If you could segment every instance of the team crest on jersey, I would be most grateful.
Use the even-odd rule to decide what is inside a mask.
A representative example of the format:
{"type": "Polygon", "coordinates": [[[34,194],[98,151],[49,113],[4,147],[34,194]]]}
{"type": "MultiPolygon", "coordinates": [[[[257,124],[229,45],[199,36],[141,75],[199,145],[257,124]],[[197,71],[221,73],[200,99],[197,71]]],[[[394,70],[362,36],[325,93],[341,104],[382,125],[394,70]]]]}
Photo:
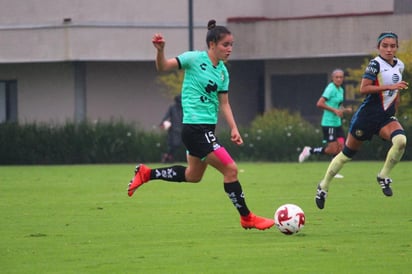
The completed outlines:
{"type": "Polygon", "coordinates": [[[392,78],[393,83],[398,83],[400,79],[400,76],[398,74],[394,74],[393,73],[392,78]]]}
{"type": "Polygon", "coordinates": [[[355,136],[360,137],[362,137],[364,134],[363,130],[357,129],[355,132],[355,136]]]}

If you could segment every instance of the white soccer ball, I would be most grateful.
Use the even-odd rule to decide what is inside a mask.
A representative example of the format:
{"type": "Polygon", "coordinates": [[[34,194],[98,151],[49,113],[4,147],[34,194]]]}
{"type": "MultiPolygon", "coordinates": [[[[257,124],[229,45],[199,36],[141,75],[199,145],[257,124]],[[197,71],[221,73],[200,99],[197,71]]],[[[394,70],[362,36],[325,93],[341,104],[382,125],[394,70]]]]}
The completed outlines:
{"type": "Polygon", "coordinates": [[[294,204],[284,204],[277,209],[274,215],[275,225],[283,234],[290,235],[297,233],[304,227],[305,221],[305,215],[303,210],[298,206],[294,204]]]}

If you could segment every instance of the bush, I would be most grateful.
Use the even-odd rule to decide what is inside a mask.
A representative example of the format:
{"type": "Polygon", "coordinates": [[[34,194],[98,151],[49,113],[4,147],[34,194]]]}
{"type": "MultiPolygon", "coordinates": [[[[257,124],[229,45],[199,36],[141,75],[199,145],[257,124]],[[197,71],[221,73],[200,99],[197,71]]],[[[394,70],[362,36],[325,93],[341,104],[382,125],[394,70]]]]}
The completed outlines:
{"type": "MultiPolygon", "coordinates": [[[[239,129],[243,137],[244,143],[242,147],[235,146],[230,140],[230,136],[228,132],[223,132],[219,134],[219,140],[229,151],[234,158],[239,161],[289,161],[296,162],[301,149],[306,145],[312,146],[323,146],[322,142],[323,136],[320,125],[314,126],[302,118],[299,113],[292,113],[286,110],[274,109],[260,116],[254,120],[249,128],[243,128],[239,129]]],[[[355,156],[355,160],[384,160],[390,146],[390,142],[384,141],[375,135],[372,140],[364,143],[361,149],[355,156]]],[[[399,120],[405,126],[406,136],[409,141],[404,155],[403,160],[412,160],[412,156],[410,152],[412,148],[412,126],[407,116],[399,120]]],[[[326,156],[314,156],[309,158],[309,161],[316,160],[322,160],[329,161],[332,157],[326,156]]],[[[346,133],[350,121],[343,118],[343,127],[346,133]]]]}
{"type": "MultiPolygon", "coordinates": [[[[69,123],[62,125],[36,124],[38,123],[20,125],[13,123],[6,123],[0,124],[0,164],[64,164],[157,162],[161,160],[161,155],[166,149],[166,133],[157,131],[145,131],[134,125],[121,122],[102,122],[94,123],[87,122],[79,124],[69,123]]],[[[224,145],[236,161],[287,161],[296,162],[301,149],[306,145],[313,146],[322,146],[322,134],[320,126],[315,126],[306,121],[297,113],[291,113],[286,110],[274,109],[256,118],[249,127],[239,128],[244,140],[244,145],[239,147],[231,142],[229,132],[220,130],[218,134],[219,141],[224,145]]],[[[372,141],[364,143],[362,148],[355,157],[356,160],[384,160],[391,144],[374,137],[372,141]]],[[[404,126],[409,141],[404,155],[403,160],[412,160],[412,144],[412,124],[406,116],[399,120],[404,126]]],[[[317,157],[310,157],[308,161],[321,160],[330,160],[330,156],[321,156],[317,157]]],[[[178,161],[185,161],[185,152],[183,148],[176,157],[178,161]]],[[[344,121],[344,128],[347,128],[348,121],[344,121]]]]}
{"type": "Polygon", "coordinates": [[[0,124],[0,164],[63,164],[86,163],[104,163],[141,162],[157,161],[160,159],[161,151],[165,151],[165,137],[161,134],[154,132],[146,132],[132,125],[121,122],[104,122],[92,123],[87,122],[79,124],[67,123],[62,126],[35,123],[31,124],[19,125],[15,123],[6,123],[0,124]]]}
{"type": "Polygon", "coordinates": [[[302,118],[299,113],[291,113],[286,110],[273,109],[263,115],[259,116],[254,120],[249,128],[244,128],[240,129],[244,142],[244,146],[237,148],[232,144],[227,143],[227,139],[230,142],[228,134],[225,138],[225,144],[233,155],[238,158],[243,160],[266,161],[295,161],[303,146],[308,145],[321,144],[322,134],[320,130],[302,118]]]}

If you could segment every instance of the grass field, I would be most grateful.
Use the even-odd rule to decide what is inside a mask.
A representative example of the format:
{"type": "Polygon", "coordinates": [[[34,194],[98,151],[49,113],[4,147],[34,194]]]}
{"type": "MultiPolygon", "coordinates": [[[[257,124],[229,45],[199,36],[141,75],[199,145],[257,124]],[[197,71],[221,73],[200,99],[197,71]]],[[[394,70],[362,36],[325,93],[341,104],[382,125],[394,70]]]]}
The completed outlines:
{"type": "Polygon", "coordinates": [[[306,213],[306,225],[300,233],[292,236],[283,235],[275,228],[265,231],[245,230],[240,227],[238,214],[224,193],[220,174],[210,167],[200,184],[181,184],[153,181],[139,189],[131,199],[126,194],[127,183],[133,173],[134,165],[34,166],[0,166],[0,273],[369,273],[411,273],[412,261],[412,203],[411,162],[402,162],[392,171],[394,197],[384,197],[375,179],[382,162],[360,162],[352,161],[341,172],[345,177],[332,182],[325,210],[318,210],[314,203],[315,188],[327,166],[328,162],[288,163],[239,163],[240,178],[249,208],[257,214],[271,217],[278,206],[287,203],[297,203],[306,213]]]}

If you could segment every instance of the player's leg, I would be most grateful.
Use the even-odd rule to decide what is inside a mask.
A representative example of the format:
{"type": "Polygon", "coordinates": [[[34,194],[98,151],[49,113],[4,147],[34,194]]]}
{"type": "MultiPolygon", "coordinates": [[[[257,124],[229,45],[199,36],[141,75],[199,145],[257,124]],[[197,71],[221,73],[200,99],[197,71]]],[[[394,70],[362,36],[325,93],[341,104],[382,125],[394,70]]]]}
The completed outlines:
{"type": "Polygon", "coordinates": [[[207,163],[215,168],[222,173],[224,180],[224,189],[229,198],[241,216],[240,218],[241,226],[246,229],[255,228],[262,230],[270,228],[274,225],[274,220],[271,218],[266,218],[254,215],[247,207],[242,187],[238,179],[238,169],[235,162],[224,147],[219,147],[208,155],[206,159],[207,163]]]}
{"type": "Polygon", "coordinates": [[[337,155],[342,149],[343,148],[341,144],[336,140],[330,142],[329,141],[325,147],[324,146],[323,153],[325,154],[333,156],[337,155]]]}
{"type": "Polygon", "coordinates": [[[348,138],[347,138],[345,146],[341,152],[333,158],[328,167],[323,178],[319,184],[317,189],[317,193],[315,199],[318,208],[323,209],[328,190],[329,190],[329,185],[336,174],[341,170],[345,163],[351,160],[356,153],[360,148],[362,144],[362,141],[356,139],[352,134],[348,134],[348,138]]]}
{"type": "Polygon", "coordinates": [[[187,160],[188,166],[187,166],[185,175],[186,177],[185,181],[188,182],[195,183],[200,182],[203,177],[204,173],[206,170],[208,164],[205,160],[195,156],[188,154],[187,155],[187,160]]]}
{"type": "Polygon", "coordinates": [[[158,179],[171,182],[199,182],[201,179],[207,166],[203,159],[211,149],[207,143],[203,140],[205,137],[199,126],[187,125],[183,125],[182,135],[182,139],[189,152],[188,151],[187,158],[188,166],[176,165],[151,169],[142,163],[138,165],[135,170],[135,175],[128,185],[128,195],[131,197],[138,187],[152,180],[158,179]]]}
{"type": "MultiPolygon", "coordinates": [[[[329,141],[324,149],[324,154],[329,155],[334,157],[340,152],[341,152],[344,146],[345,141],[345,137],[344,132],[342,127],[336,127],[331,130],[330,129],[328,139],[329,141]]],[[[334,177],[335,178],[343,178],[345,177],[341,174],[337,173],[334,177]]]]}
{"type": "Polygon", "coordinates": [[[332,154],[331,153],[336,151],[336,137],[335,133],[336,131],[334,127],[328,127],[324,126],[322,127],[323,137],[323,141],[322,139],[323,146],[319,147],[315,147],[310,150],[311,154],[320,154],[335,155],[338,153],[332,154]]]}
{"type": "Polygon", "coordinates": [[[390,185],[392,182],[391,178],[389,178],[389,173],[394,167],[401,159],[404,153],[406,146],[407,139],[404,131],[401,125],[397,121],[393,121],[383,127],[380,131],[380,137],[386,140],[391,140],[392,145],[387,154],[386,159],[382,168],[378,174],[377,180],[381,187],[384,195],[388,196],[392,196],[392,191],[390,185]]]}
{"type": "MultiPolygon", "coordinates": [[[[336,139],[336,140],[326,143],[328,144],[324,147],[324,151],[323,149],[325,155],[329,155],[335,157],[338,153],[342,151],[343,147],[343,144],[341,143],[336,139]]],[[[334,177],[335,178],[343,178],[345,177],[341,174],[337,173],[334,177]]]]}
{"type": "Polygon", "coordinates": [[[305,146],[299,156],[298,160],[299,162],[303,162],[308,159],[311,155],[320,155],[324,154],[329,155],[333,155],[333,156],[340,152],[342,148],[341,148],[337,142],[336,136],[337,128],[335,127],[328,127],[324,126],[322,127],[323,137],[323,141],[322,139],[323,146],[315,147],[305,146]]]}
{"type": "Polygon", "coordinates": [[[344,145],[345,137],[344,132],[342,127],[322,127],[323,133],[323,143],[327,145],[317,148],[312,148],[311,153],[314,154],[323,154],[332,156],[336,156],[338,153],[342,151],[344,145]]]}
{"type": "Polygon", "coordinates": [[[183,182],[187,181],[185,175],[187,167],[180,165],[175,165],[166,167],[154,168],[153,169],[143,164],[138,164],[135,169],[135,174],[133,178],[128,185],[128,195],[132,196],[137,189],[142,185],[152,180],[159,179],[166,181],[175,182],[183,182]]]}
{"type": "Polygon", "coordinates": [[[328,129],[327,136],[327,144],[325,148],[324,149],[324,154],[334,156],[341,152],[344,146],[345,141],[345,137],[344,132],[342,126],[338,127],[332,127],[328,129]]]}

